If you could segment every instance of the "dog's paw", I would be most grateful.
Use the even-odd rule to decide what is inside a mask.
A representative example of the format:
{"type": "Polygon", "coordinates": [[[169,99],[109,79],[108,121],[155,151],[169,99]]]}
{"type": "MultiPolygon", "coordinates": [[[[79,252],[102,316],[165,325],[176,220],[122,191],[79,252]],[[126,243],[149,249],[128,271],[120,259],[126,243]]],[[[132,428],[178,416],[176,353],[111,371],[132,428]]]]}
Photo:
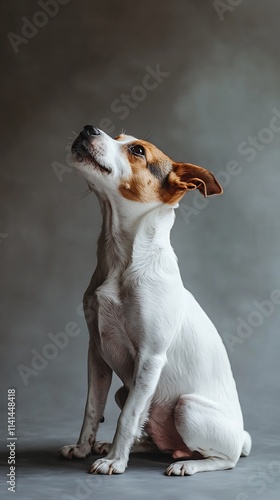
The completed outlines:
{"type": "Polygon", "coordinates": [[[58,452],[59,456],[70,459],[75,458],[84,458],[90,454],[91,452],[91,448],[90,444],[86,443],[82,444],[76,444],[62,447],[58,452]]]}
{"type": "Polygon", "coordinates": [[[190,463],[193,461],[187,462],[189,461],[179,461],[173,463],[168,467],[166,471],[166,475],[170,476],[173,475],[180,476],[189,475],[193,475],[197,470],[195,464],[190,463]]]}
{"type": "Polygon", "coordinates": [[[122,460],[118,459],[110,459],[103,458],[96,460],[92,465],[90,469],[90,473],[95,474],[105,474],[110,475],[115,474],[119,474],[124,472],[126,468],[126,462],[122,460]]]}
{"type": "Polygon", "coordinates": [[[107,455],[112,444],[112,443],[107,442],[103,441],[98,441],[94,444],[93,449],[97,454],[104,455],[104,454],[107,455]]]}

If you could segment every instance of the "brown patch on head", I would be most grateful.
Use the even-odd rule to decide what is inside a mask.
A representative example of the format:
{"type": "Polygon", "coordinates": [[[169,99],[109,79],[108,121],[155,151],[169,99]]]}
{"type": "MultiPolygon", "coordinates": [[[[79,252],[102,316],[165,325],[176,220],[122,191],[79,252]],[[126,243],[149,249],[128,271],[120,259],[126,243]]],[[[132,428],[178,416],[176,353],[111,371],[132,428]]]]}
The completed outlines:
{"type": "Polygon", "coordinates": [[[167,177],[172,168],[172,160],[152,144],[142,140],[136,140],[132,142],[124,144],[123,147],[128,157],[131,166],[132,174],[130,178],[123,181],[119,187],[120,192],[125,198],[142,203],[156,201],[160,201],[160,192],[167,177]],[[137,154],[137,152],[142,150],[138,148],[141,147],[144,154],[137,154]]]}
{"type": "MultiPolygon", "coordinates": [[[[201,167],[191,164],[173,162],[171,159],[152,144],[143,140],[132,140],[134,141],[124,143],[122,147],[129,160],[132,173],[130,177],[122,181],[119,187],[121,194],[127,199],[144,203],[146,202],[159,201],[172,205],[177,204],[187,191],[198,189],[205,196],[223,193],[222,188],[212,173],[201,167]]],[[[125,137],[123,134],[117,138],[125,137]]]]}
{"type": "Polygon", "coordinates": [[[120,134],[116,136],[115,139],[115,140],[119,140],[123,138],[124,136],[124,134],[120,134]]]}
{"type": "Polygon", "coordinates": [[[161,191],[161,198],[163,202],[170,204],[175,204],[180,201],[180,200],[187,191],[198,189],[205,197],[207,196],[221,194],[223,191],[222,187],[216,179],[214,175],[206,169],[192,164],[184,163],[173,163],[173,167],[161,191]]]}

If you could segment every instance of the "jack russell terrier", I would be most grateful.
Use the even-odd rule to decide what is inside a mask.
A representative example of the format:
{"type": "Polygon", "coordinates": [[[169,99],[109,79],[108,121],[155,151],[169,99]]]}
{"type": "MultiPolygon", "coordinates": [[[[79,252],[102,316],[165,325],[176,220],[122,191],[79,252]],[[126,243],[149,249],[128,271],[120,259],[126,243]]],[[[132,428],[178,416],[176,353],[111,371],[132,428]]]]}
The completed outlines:
{"type": "Polygon", "coordinates": [[[212,173],[201,167],[186,163],[175,162],[149,142],[122,134],[113,139],[94,126],[86,125],[72,145],[72,160],[75,167],[86,179],[91,190],[95,192],[99,200],[103,218],[101,234],[98,243],[97,266],[84,296],[84,309],[90,335],[88,355],[88,393],[83,424],[77,444],[63,447],[60,451],[61,456],[83,458],[93,450],[106,456],[95,461],[89,470],[95,474],[124,473],[131,451],[163,451],[171,454],[176,461],[167,468],[167,475],[190,475],[199,472],[234,468],[240,456],[248,456],[251,448],[251,437],[244,429],[242,414],[235,383],[226,350],[215,327],[191,294],[183,286],[175,254],[170,243],[170,233],[175,217],[174,209],[187,191],[198,189],[204,196],[222,194],[222,188],[212,173]],[[112,444],[95,441],[99,423],[102,419],[113,371],[124,383],[114,396],[121,410],[112,444]]]}

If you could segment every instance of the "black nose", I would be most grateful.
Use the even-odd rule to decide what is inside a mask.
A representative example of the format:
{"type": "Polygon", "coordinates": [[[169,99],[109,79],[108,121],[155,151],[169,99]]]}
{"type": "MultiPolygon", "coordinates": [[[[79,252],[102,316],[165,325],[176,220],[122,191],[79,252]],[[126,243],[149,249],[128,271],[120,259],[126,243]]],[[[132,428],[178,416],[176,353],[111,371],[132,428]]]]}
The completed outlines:
{"type": "Polygon", "coordinates": [[[84,128],[84,132],[89,136],[101,135],[100,134],[100,132],[98,128],[91,125],[85,125],[84,128]]]}

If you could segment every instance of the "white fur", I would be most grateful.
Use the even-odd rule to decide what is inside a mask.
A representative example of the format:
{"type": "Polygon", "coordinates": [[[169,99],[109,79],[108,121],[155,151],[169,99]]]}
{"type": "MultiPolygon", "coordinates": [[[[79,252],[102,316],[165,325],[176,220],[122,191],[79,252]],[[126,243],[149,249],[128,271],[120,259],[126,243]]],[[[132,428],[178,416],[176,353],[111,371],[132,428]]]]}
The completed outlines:
{"type": "Polygon", "coordinates": [[[106,457],[94,462],[91,472],[107,474],[124,472],[133,443],[142,436],[144,423],[148,420],[150,404],[168,405],[175,408],[175,424],[179,433],[189,449],[198,451],[206,458],[202,460],[188,460],[172,463],[167,470],[167,474],[184,475],[201,471],[225,469],[234,467],[242,452],[248,456],[251,446],[250,436],[244,431],[242,415],[235,384],[227,354],[217,330],[191,294],[183,286],[176,257],[170,243],[169,234],[175,218],[174,207],[158,202],[144,204],[124,199],[118,190],[120,180],[132,174],[129,161],[121,149],[122,144],[136,139],[126,136],[117,142],[101,132],[100,136],[94,138],[93,149],[95,160],[112,171],[109,175],[87,164],[74,164],[86,178],[99,199],[103,217],[103,224],[98,246],[98,264],[84,298],[85,313],[90,333],[89,358],[89,387],[83,427],[77,444],[64,447],[60,452],[65,456],[83,457],[90,453],[104,409],[113,371],[130,391],[120,416],[113,442],[106,457]]]}

